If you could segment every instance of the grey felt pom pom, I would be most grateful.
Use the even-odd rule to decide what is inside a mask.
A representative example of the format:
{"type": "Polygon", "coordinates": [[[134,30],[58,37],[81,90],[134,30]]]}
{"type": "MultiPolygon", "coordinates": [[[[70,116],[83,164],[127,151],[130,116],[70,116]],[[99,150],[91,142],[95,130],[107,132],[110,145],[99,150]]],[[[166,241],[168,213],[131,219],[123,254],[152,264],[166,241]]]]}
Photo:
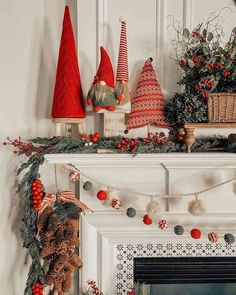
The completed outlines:
{"type": "Polygon", "coordinates": [[[136,210],[134,208],[130,207],[131,208],[128,208],[126,212],[127,216],[131,218],[135,217],[136,213],[136,210]]]}
{"type": "Polygon", "coordinates": [[[90,181],[86,181],[83,185],[83,189],[87,191],[90,191],[92,189],[93,185],[90,181]]]}
{"type": "Polygon", "coordinates": [[[181,225],[177,225],[174,227],[174,231],[176,235],[183,235],[184,231],[184,229],[181,225]]]}
{"type": "Polygon", "coordinates": [[[227,244],[233,244],[235,241],[235,237],[230,233],[228,233],[224,235],[224,239],[227,244]]]}

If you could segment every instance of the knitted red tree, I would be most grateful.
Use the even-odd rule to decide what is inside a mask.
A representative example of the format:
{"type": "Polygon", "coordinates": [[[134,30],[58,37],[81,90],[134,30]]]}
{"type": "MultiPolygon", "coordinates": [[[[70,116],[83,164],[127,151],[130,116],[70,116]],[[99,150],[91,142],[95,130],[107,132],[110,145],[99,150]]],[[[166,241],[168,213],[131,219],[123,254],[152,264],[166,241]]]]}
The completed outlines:
{"type": "Polygon", "coordinates": [[[139,81],[136,88],[136,94],[132,101],[131,113],[129,115],[128,119],[127,130],[144,126],[149,124],[164,128],[169,128],[169,125],[165,122],[164,113],[164,98],[162,93],[153,68],[152,63],[152,57],[145,62],[143,67],[139,81]]]}

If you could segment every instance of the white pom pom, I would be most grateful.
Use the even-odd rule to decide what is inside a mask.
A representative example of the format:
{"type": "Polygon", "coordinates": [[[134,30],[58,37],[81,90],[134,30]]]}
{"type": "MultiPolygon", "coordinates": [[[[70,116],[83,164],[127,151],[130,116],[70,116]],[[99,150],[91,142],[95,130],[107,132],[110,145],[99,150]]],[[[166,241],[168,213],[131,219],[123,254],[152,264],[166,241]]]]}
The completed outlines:
{"type": "Polygon", "coordinates": [[[206,212],[206,210],[204,206],[203,201],[198,199],[196,195],[196,199],[189,202],[188,207],[188,212],[193,215],[196,216],[201,216],[205,214],[206,212]]]}
{"type": "Polygon", "coordinates": [[[119,18],[119,20],[121,23],[126,21],[124,19],[122,16],[119,18]]]}
{"type": "Polygon", "coordinates": [[[159,202],[158,201],[154,201],[152,198],[151,201],[147,204],[146,209],[147,215],[154,220],[157,219],[161,211],[161,206],[159,202]]]}

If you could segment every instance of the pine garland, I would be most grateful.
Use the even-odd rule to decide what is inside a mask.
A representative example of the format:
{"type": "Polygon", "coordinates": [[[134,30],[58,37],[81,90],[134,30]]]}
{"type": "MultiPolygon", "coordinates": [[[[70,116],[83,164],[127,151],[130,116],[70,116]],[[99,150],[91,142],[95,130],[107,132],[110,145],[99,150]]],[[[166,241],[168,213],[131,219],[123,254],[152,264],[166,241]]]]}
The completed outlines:
{"type": "MultiPolygon", "coordinates": [[[[130,143],[132,140],[135,142],[136,150],[125,148],[123,152],[136,154],[143,153],[158,153],[181,152],[186,152],[186,144],[169,141],[158,141],[156,137],[152,137],[156,140],[150,140],[151,137],[147,138],[128,139],[120,136],[116,137],[102,137],[92,143],[95,135],[91,135],[80,138],[57,137],[47,138],[42,138],[38,137],[32,140],[29,144],[23,143],[19,139],[9,143],[19,150],[18,155],[24,154],[29,158],[17,169],[17,175],[24,174],[17,186],[17,192],[22,199],[22,212],[21,235],[23,242],[23,247],[27,248],[32,259],[25,290],[23,295],[33,295],[31,287],[38,282],[45,283],[45,275],[40,256],[41,246],[37,234],[37,223],[38,213],[33,209],[32,202],[32,193],[31,189],[33,181],[39,177],[39,168],[44,162],[45,154],[66,153],[97,153],[98,149],[109,149],[117,153],[121,153],[119,146],[123,141],[130,143]]],[[[200,139],[195,142],[192,148],[193,152],[204,152],[214,148],[220,148],[224,151],[229,152],[236,152],[236,144],[228,145],[226,138],[214,138],[210,139],[200,139]]],[[[78,218],[79,213],[78,208],[70,204],[62,204],[56,201],[55,206],[55,211],[59,218],[63,221],[68,217],[71,219],[78,218]]]]}

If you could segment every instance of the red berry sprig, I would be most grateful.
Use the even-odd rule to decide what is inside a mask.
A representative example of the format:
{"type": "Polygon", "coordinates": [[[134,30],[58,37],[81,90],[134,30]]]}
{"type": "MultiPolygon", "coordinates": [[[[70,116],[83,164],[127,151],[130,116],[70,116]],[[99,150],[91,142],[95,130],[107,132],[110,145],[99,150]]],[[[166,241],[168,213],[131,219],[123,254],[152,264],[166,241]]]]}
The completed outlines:
{"type": "Polygon", "coordinates": [[[33,295],[43,295],[43,285],[39,282],[35,283],[35,284],[31,286],[31,288],[33,295]]]}
{"type": "Polygon", "coordinates": [[[37,147],[34,146],[32,142],[26,143],[22,142],[21,137],[20,137],[17,139],[11,140],[8,136],[7,141],[4,141],[3,144],[4,146],[11,145],[16,149],[13,150],[13,154],[17,155],[20,151],[20,153],[25,153],[26,156],[31,156],[32,152],[41,153],[41,149],[37,147]]]}
{"type": "Polygon", "coordinates": [[[36,212],[38,212],[41,206],[41,201],[42,203],[43,198],[42,183],[40,179],[35,179],[32,184],[32,195],[33,207],[36,212]]]}
{"type": "Polygon", "coordinates": [[[93,134],[90,134],[90,136],[91,142],[95,143],[99,141],[100,137],[100,134],[97,132],[93,134]]]}
{"type": "Polygon", "coordinates": [[[88,283],[89,287],[90,290],[93,295],[100,295],[102,294],[99,289],[96,285],[96,282],[91,280],[90,280],[86,283],[88,283]]]}
{"type": "Polygon", "coordinates": [[[124,152],[122,151],[127,151],[133,153],[137,150],[138,146],[138,139],[134,138],[128,139],[130,138],[124,138],[117,144],[117,148],[121,151],[124,152]]]}

